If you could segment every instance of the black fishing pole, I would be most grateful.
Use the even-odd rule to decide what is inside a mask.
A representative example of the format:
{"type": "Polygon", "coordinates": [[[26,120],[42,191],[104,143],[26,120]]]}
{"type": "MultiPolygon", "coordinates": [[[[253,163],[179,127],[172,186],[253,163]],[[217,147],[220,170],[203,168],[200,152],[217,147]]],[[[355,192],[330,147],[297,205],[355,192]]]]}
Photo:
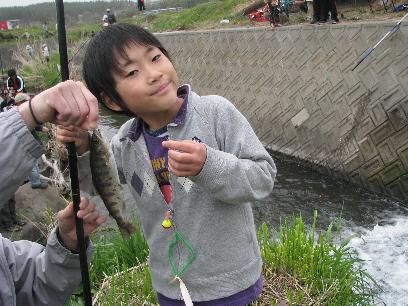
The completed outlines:
{"type": "MultiPolygon", "coordinates": [[[[79,211],[80,197],[77,162],[77,155],[74,141],[67,144],[71,185],[71,192],[74,210],[78,245],[80,260],[80,265],[82,280],[84,299],[86,306],[92,306],[92,298],[91,294],[86,249],[86,245],[84,235],[83,221],[77,217],[77,212],[79,211]]],[[[59,48],[61,72],[61,78],[63,82],[69,79],[69,75],[68,60],[66,39],[65,24],[64,9],[63,0],[56,0],[58,35],[59,48]]]]}

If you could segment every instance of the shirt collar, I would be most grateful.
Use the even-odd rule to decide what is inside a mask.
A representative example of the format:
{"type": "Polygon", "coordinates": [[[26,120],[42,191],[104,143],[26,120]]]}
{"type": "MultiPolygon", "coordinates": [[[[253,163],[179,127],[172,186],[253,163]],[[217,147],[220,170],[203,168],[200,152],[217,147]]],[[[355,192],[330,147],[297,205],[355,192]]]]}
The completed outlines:
{"type": "MultiPolygon", "coordinates": [[[[176,126],[185,122],[187,113],[187,109],[188,99],[190,88],[188,85],[183,85],[178,88],[177,92],[177,96],[183,98],[183,102],[176,116],[170,124],[171,125],[176,126]]],[[[137,141],[143,131],[143,119],[136,117],[133,121],[128,131],[127,136],[131,141],[137,141]]]]}

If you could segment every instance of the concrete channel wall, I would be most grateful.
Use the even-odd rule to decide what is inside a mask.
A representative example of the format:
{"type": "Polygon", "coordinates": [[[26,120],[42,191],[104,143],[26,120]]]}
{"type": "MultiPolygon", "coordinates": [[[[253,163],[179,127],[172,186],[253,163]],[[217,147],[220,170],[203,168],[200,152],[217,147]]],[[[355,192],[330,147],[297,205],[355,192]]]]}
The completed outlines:
{"type": "Polygon", "coordinates": [[[170,52],[182,82],[189,83],[200,94],[218,94],[230,99],[248,119],[259,137],[267,148],[299,158],[330,169],[337,175],[377,191],[388,193],[402,200],[408,200],[408,23],[403,23],[398,31],[383,43],[355,70],[351,70],[361,54],[369,47],[374,45],[395,23],[387,22],[327,25],[286,26],[273,31],[268,28],[246,28],[193,32],[158,33],[159,38],[170,52]]]}

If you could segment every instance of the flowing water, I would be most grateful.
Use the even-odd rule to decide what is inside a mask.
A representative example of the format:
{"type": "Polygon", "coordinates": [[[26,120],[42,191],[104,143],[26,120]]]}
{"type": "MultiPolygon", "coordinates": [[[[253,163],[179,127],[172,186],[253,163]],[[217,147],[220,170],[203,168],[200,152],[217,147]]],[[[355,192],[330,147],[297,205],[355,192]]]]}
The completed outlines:
{"type": "MultiPolygon", "coordinates": [[[[402,203],[391,199],[317,173],[301,165],[281,157],[275,159],[278,171],[277,177],[273,193],[268,201],[254,204],[254,214],[257,225],[267,223],[269,227],[278,228],[283,218],[301,215],[306,224],[312,225],[314,209],[317,211],[318,220],[318,226],[324,230],[330,222],[340,219],[342,237],[356,236],[349,243],[357,252],[360,258],[364,260],[364,267],[382,287],[379,305],[408,305],[408,203],[402,203]]],[[[111,115],[102,110],[101,125],[105,136],[109,139],[114,135],[119,127],[127,118],[123,116],[111,115]]],[[[133,201],[128,193],[124,195],[127,201],[133,201]]]]}

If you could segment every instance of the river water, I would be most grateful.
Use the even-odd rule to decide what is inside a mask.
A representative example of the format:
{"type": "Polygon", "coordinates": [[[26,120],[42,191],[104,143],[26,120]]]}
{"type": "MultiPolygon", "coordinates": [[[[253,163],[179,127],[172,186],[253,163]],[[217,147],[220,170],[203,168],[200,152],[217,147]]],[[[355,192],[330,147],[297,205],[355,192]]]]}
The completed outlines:
{"type": "MultiPolygon", "coordinates": [[[[271,153],[277,165],[278,172],[273,194],[268,201],[254,204],[254,214],[257,225],[267,223],[270,228],[278,228],[283,219],[301,215],[306,224],[312,225],[314,209],[317,211],[318,226],[324,230],[330,222],[340,218],[341,234],[343,238],[355,235],[349,244],[357,251],[359,258],[364,260],[363,266],[383,288],[380,296],[379,305],[408,305],[408,202],[404,203],[362,189],[347,183],[338,181],[323,175],[281,156],[277,158],[271,153]]],[[[101,128],[105,136],[109,139],[114,135],[121,124],[128,119],[124,116],[112,115],[101,109],[101,128]]],[[[132,201],[131,196],[126,192],[125,197],[127,201],[132,201]]]]}

